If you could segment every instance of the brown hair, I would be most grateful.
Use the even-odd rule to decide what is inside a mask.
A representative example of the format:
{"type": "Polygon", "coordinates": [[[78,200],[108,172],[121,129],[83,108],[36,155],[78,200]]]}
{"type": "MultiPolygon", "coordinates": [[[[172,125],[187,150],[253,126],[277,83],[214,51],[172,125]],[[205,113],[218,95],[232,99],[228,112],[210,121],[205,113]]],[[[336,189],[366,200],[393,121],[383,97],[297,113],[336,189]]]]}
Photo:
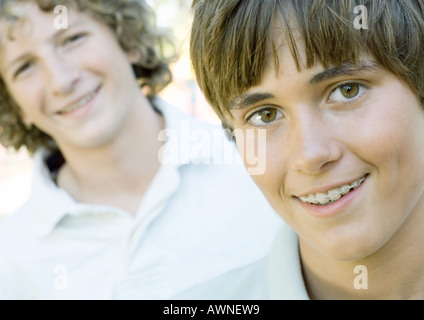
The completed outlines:
{"type": "Polygon", "coordinates": [[[301,39],[305,46],[307,69],[319,62],[324,68],[348,62],[358,63],[361,54],[370,53],[381,66],[405,81],[424,103],[424,0],[260,0],[194,0],[192,7],[194,17],[190,45],[191,59],[198,83],[208,101],[213,107],[226,128],[231,128],[231,117],[228,107],[232,99],[260,83],[267,53],[270,47],[276,71],[278,68],[278,49],[281,44],[275,43],[273,27],[280,26],[287,45],[299,70],[300,66],[296,39],[301,39]],[[358,16],[353,9],[360,5],[364,5],[368,12],[368,29],[355,29],[354,21],[358,16]]]}
{"type": "MultiPolygon", "coordinates": [[[[156,28],[154,13],[144,0],[20,0],[23,2],[34,1],[42,11],[51,12],[58,5],[69,5],[83,12],[87,12],[110,27],[114,32],[123,50],[127,52],[136,51],[140,52],[140,61],[132,67],[141,87],[148,87],[149,97],[153,96],[171,82],[172,76],[168,65],[176,56],[172,42],[168,34],[156,28]]],[[[11,147],[18,150],[24,145],[30,153],[34,153],[39,147],[45,147],[51,149],[57,149],[56,144],[52,138],[34,126],[29,127],[24,124],[18,106],[10,95],[4,82],[0,76],[0,143],[6,147],[11,147]]],[[[12,4],[12,0],[0,0],[0,18],[13,22],[20,19],[8,10],[8,5],[12,4]]],[[[18,1],[13,0],[13,4],[18,1]]]]}

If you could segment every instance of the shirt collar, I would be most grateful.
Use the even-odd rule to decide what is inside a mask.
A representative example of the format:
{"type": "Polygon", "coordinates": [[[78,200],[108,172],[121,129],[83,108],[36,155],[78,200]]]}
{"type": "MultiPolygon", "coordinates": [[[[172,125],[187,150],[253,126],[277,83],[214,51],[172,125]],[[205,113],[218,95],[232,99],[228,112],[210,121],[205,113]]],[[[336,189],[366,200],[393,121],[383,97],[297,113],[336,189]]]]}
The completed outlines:
{"type": "MultiPolygon", "coordinates": [[[[177,109],[161,99],[156,97],[153,101],[154,106],[162,113],[165,121],[165,128],[158,137],[166,142],[159,153],[162,166],[161,172],[166,169],[167,174],[178,175],[176,168],[188,164],[210,164],[219,163],[220,159],[214,158],[214,151],[218,147],[221,153],[231,154],[236,157],[237,163],[243,165],[234,145],[225,135],[225,131],[218,126],[201,121],[186,113],[177,109]]],[[[39,149],[34,156],[34,173],[30,198],[27,203],[33,216],[34,226],[43,236],[52,231],[62,218],[69,214],[80,214],[86,212],[94,213],[99,212],[103,213],[111,211],[112,208],[77,203],[66,191],[58,187],[53,180],[45,161],[50,154],[46,149],[39,149]]],[[[169,193],[177,187],[173,186],[169,193]]],[[[174,179],[177,184],[179,179],[174,179]]],[[[113,208],[116,213],[118,208],[113,208]]]]}
{"type": "MultiPolygon", "coordinates": [[[[172,173],[177,167],[192,163],[213,163],[211,148],[214,144],[201,144],[201,142],[193,143],[198,133],[206,139],[212,139],[214,138],[211,134],[211,129],[217,130],[215,134],[215,139],[224,139],[223,130],[219,130],[217,126],[199,121],[192,116],[181,111],[159,98],[154,98],[153,103],[157,109],[161,112],[165,120],[165,128],[161,133],[159,139],[166,142],[159,154],[164,157],[161,161],[162,165],[172,165],[167,167],[168,174],[172,173]]],[[[32,183],[31,194],[27,204],[33,216],[34,226],[40,234],[46,235],[53,230],[60,221],[63,218],[68,214],[77,214],[87,212],[95,213],[96,211],[104,213],[112,210],[112,208],[77,203],[66,191],[58,187],[53,180],[49,170],[46,164],[46,160],[50,152],[44,149],[39,149],[34,156],[34,167],[32,183]]]]}
{"type": "Polygon", "coordinates": [[[45,161],[49,154],[47,150],[41,149],[36,152],[34,159],[34,173],[32,182],[31,195],[27,204],[34,216],[33,220],[36,228],[41,234],[46,234],[51,231],[54,227],[75,204],[75,201],[63,190],[57,187],[52,178],[45,161]]]}
{"type": "Polygon", "coordinates": [[[269,267],[268,272],[269,276],[268,283],[269,281],[270,298],[273,300],[309,300],[302,274],[302,269],[300,261],[298,238],[297,234],[290,228],[287,225],[283,224],[274,241],[269,258],[269,267]]]}
{"type": "Polygon", "coordinates": [[[76,202],[65,190],[57,186],[53,180],[50,172],[46,164],[46,160],[49,155],[48,151],[44,149],[39,149],[34,156],[34,172],[31,189],[31,195],[28,201],[27,205],[30,210],[35,229],[41,236],[49,234],[64,217],[69,214],[76,215],[89,212],[90,214],[115,212],[119,210],[118,208],[112,208],[105,206],[84,204],[76,202]]]}

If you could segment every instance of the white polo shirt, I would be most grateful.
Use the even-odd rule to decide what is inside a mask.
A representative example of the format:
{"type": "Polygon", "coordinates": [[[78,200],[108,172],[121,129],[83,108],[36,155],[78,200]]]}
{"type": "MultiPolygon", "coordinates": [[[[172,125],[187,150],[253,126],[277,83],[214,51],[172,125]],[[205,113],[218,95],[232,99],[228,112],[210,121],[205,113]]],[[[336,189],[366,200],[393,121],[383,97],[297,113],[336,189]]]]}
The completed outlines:
{"type": "MultiPolygon", "coordinates": [[[[77,203],[66,191],[56,186],[44,162],[45,153],[39,152],[36,156],[31,198],[18,211],[0,221],[0,299],[171,299],[181,293],[250,265],[254,265],[266,257],[281,221],[267,203],[245,170],[239,158],[233,158],[233,164],[228,164],[229,152],[238,155],[233,144],[228,141],[217,127],[199,121],[157,99],[154,104],[164,115],[167,129],[159,138],[168,140],[160,154],[163,163],[145,196],[135,216],[118,208],[77,203]],[[205,140],[211,132],[213,132],[209,147],[205,148],[205,140]],[[223,153],[227,158],[222,165],[223,153]]],[[[240,298],[247,296],[254,298],[259,293],[249,279],[228,284],[230,291],[232,286],[243,287],[243,294],[240,298]]],[[[216,298],[225,297],[225,288],[216,298]]]]}
{"type": "Polygon", "coordinates": [[[269,298],[273,300],[309,300],[309,298],[303,277],[302,271],[301,260],[299,252],[299,241],[298,236],[291,228],[286,225],[284,225],[278,233],[274,241],[268,260],[268,276],[269,298]]]}
{"type": "Polygon", "coordinates": [[[276,236],[271,249],[270,254],[262,259],[233,271],[214,278],[210,281],[202,283],[196,287],[190,288],[174,298],[183,300],[190,299],[212,300],[217,299],[230,299],[281,300],[310,300],[303,279],[299,252],[298,237],[296,233],[286,224],[282,223],[281,228],[276,236]],[[256,288],[254,294],[251,289],[252,287],[256,288]],[[246,288],[247,281],[251,282],[246,288]]]}

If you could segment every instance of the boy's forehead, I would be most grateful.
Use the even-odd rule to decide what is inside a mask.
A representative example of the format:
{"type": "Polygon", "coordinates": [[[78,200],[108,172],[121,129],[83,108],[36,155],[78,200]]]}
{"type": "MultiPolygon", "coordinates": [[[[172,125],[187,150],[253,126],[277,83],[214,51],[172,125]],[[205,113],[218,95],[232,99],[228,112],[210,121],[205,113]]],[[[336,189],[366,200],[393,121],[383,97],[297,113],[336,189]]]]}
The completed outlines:
{"type": "Polygon", "coordinates": [[[35,21],[37,25],[38,20],[45,19],[49,19],[51,23],[50,23],[53,29],[55,25],[55,20],[59,20],[66,17],[68,21],[76,20],[79,16],[88,14],[88,12],[81,12],[75,4],[60,5],[60,10],[56,10],[56,6],[49,10],[44,10],[34,1],[9,1],[2,5],[0,0],[0,20],[7,22],[9,26],[13,26],[30,21],[35,21]],[[66,9],[66,11],[62,10],[66,9]]]}
{"type": "Polygon", "coordinates": [[[0,16],[1,20],[4,20],[11,24],[24,20],[38,7],[34,2],[30,1],[23,1],[25,2],[17,1],[9,1],[3,2],[0,6],[0,16]]]}
{"type": "Polygon", "coordinates": [[[22,27],[25,23],[26,22],[24,18],[14,19],[13,19],[9,17],[1,16],[0,19],[0,53],[3,52],[7,43],[14,40],[17,34],[18,30],[24,29],[28,29],[29,30],[31,28],[22,28],[22,27]]]}
{"type": "Polygon", "coordinates": [[[73,6],[66,6],[66,14],[67,28],[57,27],[57,21],[61,21],[63,13],[56,13],[53,11],[43,11],[35,2],[29,1],[25,1],[23,2],[15,2],[11,5],[7,7],[7,11],[0,13],[0,45],[6,40],[14,40],[18,35],[31,36],[35,36],[38,34],[42,34],[46,37],[48,37],[59,31],[63,31],[77,25],[82,25],[89,19],[96,20],[86,12],[82,12],[73,6]]]}
{"type": "Polygon", "coordinates": [[[318,79],[320,73],[325,72],[334,76],[349,75],[363,71],[379,69],[380,65],[371,53],[364,51],[360,52],[354,60],[340,60],[335,64],[329,63],[325,66],[319,62],[316,56],[313,64],[308,65],[308,54],[305,41],[300,29],[294,25],[290,30],[290,34],[282,27],[275,24],[272,31],[273,35],[266,47],[265,54],[265,60],[261,78],[266,74],[270,75],[272,74],[276,77],[297,73],[300,74],[316,74],[310,82],[314,82],[314,79],[318,79]]]}
{"type": "Polygon", "coordinates": [[[32,2],[16,2],[8,1],[2,9],[0,16],[0,27],[1,29],[0,38],[3,42],[6,39],[13,40],[18,33],[23,32],[28,32],[36,29],[30,22],[37,20],[39,11],[41,11],[36,3],[32,2]]]}
{"type": "MultiPolygon", "coordinates": [[[[55,34],[65,30],[59,30],[55,28],[55,20],[58,16],[52,11],[42,11],[34,1],[14,2],[10,1],[11,4],[4,7],[0,16],[0,64],[7,63],[11,57],[20,53],[15,51],[16,48],[22,48],[17,51],[28,50],[34,46],[46,41],[50,41],[55,34]]],[[[68,18],[70,27],[77,24],[84,24],[80,19],[82,15],[76,10],[69,9],[69,13],[68,18]]]]}

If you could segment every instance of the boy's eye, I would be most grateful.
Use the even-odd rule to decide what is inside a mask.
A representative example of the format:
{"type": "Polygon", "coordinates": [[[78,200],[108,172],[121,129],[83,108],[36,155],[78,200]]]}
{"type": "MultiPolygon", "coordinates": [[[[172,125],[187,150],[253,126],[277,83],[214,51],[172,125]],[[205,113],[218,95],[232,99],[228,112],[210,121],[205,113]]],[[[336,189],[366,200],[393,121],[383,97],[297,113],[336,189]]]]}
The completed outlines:
{"type": "Polygon", "coordinates": [[[23,64],[15,71],[14,76],[15,77],[17,77],[22,74],[30,68],[32,64],[31,62],[27,62],[23,64]]]}
{"type": "Polygon", "coordinates": [[[343,96],[349,99],[353,98],[357,96],[359,92],[359,85],[355,84],[347,84],[349,85],[344,85],[344,86],[340,88],[340,91],[343,96]]]}
{"type": "Polygon", "coordinates": [[[277,109],[272,107],[268,107],[256,112],[249,117],[248,121],[255,126],[264,126],[270,124],[275,121],[283,117],[283,113],[277,109]]]}
{"type": "Polygon", "coordinates": [[[330,102],[346,102],[353,101],[362,94],[365,89],[361,84],[355,83],[350,83],[348,84],[344,84],[336,88],[331,94],[329,98],[330,102]]]}
{"type": "Polygon", "coordinates": [[[82,33],[78,33],[78,34],[73,35],[69,37],[65,40],[64,44],[68,44],[73,43],[81,39],[86,35],[82,33]]]}

